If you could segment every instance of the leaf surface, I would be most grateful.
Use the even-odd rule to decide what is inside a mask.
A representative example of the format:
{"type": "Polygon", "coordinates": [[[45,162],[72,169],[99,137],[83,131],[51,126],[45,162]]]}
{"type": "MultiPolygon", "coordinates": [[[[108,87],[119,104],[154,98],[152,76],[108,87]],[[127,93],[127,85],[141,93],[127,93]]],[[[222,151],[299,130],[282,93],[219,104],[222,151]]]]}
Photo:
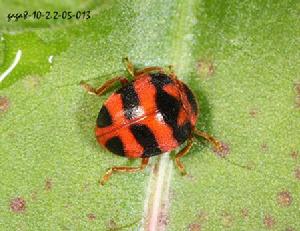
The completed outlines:
{"type": "Polygon", "coordinates": [[[29,7],[20,2],[2,1],[0,8],[1,19],[0,26],[0,74],[4,73],[12,63],[18,50],[22,51],[21,59],[12,71],[0,84],[0,230],[133,230],[157,227],[162,230],[262,230],[271,228],[275,230],[299,229],[300,185],[300,154],[299,81],[300,57],[299,3],[295,1],[274,2],[246,1],[169,1],[113,1],[65,3],[38,1],[29,7]],[[198,98],[201,114],[198,124],[198,129],[207,131],[228,145],[230,153],[223,159],[213,152],[211,146],[199,138],[188,155],[182,159],[188,173],[184,178],[166,155],[151,160],[151,164],[144,172],[136,174],[115,174],[103,188],[96,183],[110,166],[117,165],[138,165],[140,161],[132,161],[113,155],[99,147],[94,137],[95,121],[101,105],[109,94],[99,98],[88,94],[81,89],[79,83],[83,80],[97,86],[116,75],[127,75],[120,59],[128,55],[137,67],[173,65],[178,77],[188,84],[198,98]],[[91,10],[91,20],[53,21],[49,20],[6,22],[7,12],[37,9],[44,10],[91,10]],[[150,195],[159,195],[159,191],[166,193],[159,197],[150,195]]]}

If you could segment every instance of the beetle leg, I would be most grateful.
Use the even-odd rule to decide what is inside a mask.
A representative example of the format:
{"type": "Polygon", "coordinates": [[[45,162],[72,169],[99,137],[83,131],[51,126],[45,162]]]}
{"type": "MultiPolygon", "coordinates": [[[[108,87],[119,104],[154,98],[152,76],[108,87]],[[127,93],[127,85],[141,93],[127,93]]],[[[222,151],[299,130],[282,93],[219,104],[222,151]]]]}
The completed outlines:
{"type": "Polygon", "coordinates": [[[174,72],[173,70],[173,66],[171,65],[170,64],[167,68],[157,67],[159,66],[154,66],[146,67],[142,69],[135,72],[135,77],[136,77],[142,74],[146,74],[150,72],[155,71],[166,74],[167,75],[176,81],[177,77],[174,72]]]}
{"type": "Polygon", "coordinates": [[[164,69],[160,67],[156,66],[152,66],[146,67],[140,70],[136,71],[135,71],[133,63],[127,58],[129,57],[125,57],[124,59],[123,57],[123,62],[126,68],[126,69],[131,75],[134,78],[139,75],[151,72],[151,71],[155,71],[164,72],[164,69]]]}
{"type": "Polygon", "coordinates": [[[100,184],[103,185],[106,183],[114,172],[123,172],[134,173],[143,170],[148,165],[149,159],[150,158],[142,158],[141,165],[138,167],[120,166],[115,166],[107,170],[107,171],[100,181],[100,184]]]}
{"type": "Polygon", "coordinates": [[[151,71],[155,71],[164,72],[164,69],[160,67],[156,66],[154,66],[146,67],[140,70],[136,71],[135,71],[133,63],[127,58],[129,57],[125,57],[124,59],[123,57],[123,62],[126,68],[126,69],[131,75],[134,78],[139,75],[151,72],[151,71]]]}
{"type": "Polygon", "coordinates": [[[146,67],[140,70],[135,71],[133,63],[127,58],[129,57],[125,57],[124,59],[123,57],[123,62],[126,68],[126,69],[131,75],[134,78],[139,75],[147,73],[154,71],[165,72],[163,68],[161,67],[156,66],[152,66],[146,67]]]}
{"type": "Polygon", "coordinates": [[[167,68],[163,68],[158,66],[152,66],[146,67],[142,69],[135,71],[133,63],[127,58],[129,57],[125,57],[124,59],[123,57],[123,62],[125,66],[127,71],[130,73],[133,78],[135,78],[140,75],[142,74],[146,74],[150,72],[155,71],[163,73],[166,73],[167,75],[171,75],[176,78],[176,77],[173,70],[173,66],[171,65],[170,64],[167,68]]]}
{"type": "Polygon", "coordinates": [[[133,63],[127,58],[129,57],[125,57],[124,59],[123,57],[123,62],[127,71],[129,72],[132,77],[135,77],[135,72],[133,63]]]}
{"type": "Polygon", "coordinates": [[[192,146],[193,142],[193,140],[191,137],[188,141],[187,145],[178,153],[176,154],[175,159],[175,163],[182,175],[186,175],[187,174],[184,166],[180,160],[180,158],[181,158],[187,154],[192,146]]]}
{"type": "Polygon", "coordinates": [[[168,65],[167,70],[166,68],[166,73],[169,75],[175,75],[174,72],[175,74],[173,65],[168,65]]]}
{"type": "Polygon", "coordinates": [[[223,151],[223,147],[222,143],[207,133],[202,131],[196,130],[195,128],[194,133],[197,135],[202,137],[211,143],[216,151],[218,152],[222,152],[223,151]]]}
{"type": "Polygon", "coordinates": [[[142,75],[140,74],[145,74],[153,71],[157,71],[160,72],[165,73],[164,69],[162,67],[154,66],[148,66],[150,67],[146,67],[142,69],[135,72],[135,76],[142,75]]]}
{"type": "Polygon", "coordinates": [[[82,81],[80,84],[83,89],[84,89],[90,94],[101,96],[103,94],[110,88],[112,87],[114,83],[119,82],[124,86],[125,85],[129,82],[128,81],[125,77],[119,76],[120,77],[115,77],[107,81],[101,86],[97,88],[93,88],[92,86],[82,81]]]}

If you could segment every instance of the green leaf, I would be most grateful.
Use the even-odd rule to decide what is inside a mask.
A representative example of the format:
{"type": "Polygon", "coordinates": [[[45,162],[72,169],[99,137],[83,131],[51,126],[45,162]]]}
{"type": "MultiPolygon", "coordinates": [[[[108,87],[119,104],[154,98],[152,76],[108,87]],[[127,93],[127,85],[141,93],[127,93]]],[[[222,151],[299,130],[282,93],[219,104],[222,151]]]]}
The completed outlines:
{"type": "Polygon", "coordinates": [[[0,230],[144,230],[200,230],[289,230],[300,229],[299,215],[300,199],[300,142],[299,91],[300,45],[299,14],[300,6],[297,1],[232,1],[228,2],[212,1],[154,1],[89,1],[85,4],[81,1],[49,4],[45,1],[33,1],[30,7],[19,1],[3,1],[0,5],[0,77],[12,64],[19,49],[22,53],[15,67],[0,84],[0,230]],[[95,120],[102,104],[109,94],[98,98],[83,91],[79,84],[83,79],[94,86],[99,86],[116,75],[127,75],[121,60],[125,56],[129,57],[137,67],[173,65],[180,79],[189,85],[199,101],[200,115],[197,128],[208,132],[229,146],[229,154],[222,158],[213,152],[211,145],[198,138],[188,155],[181,159],[187,170],[188,176],[181,176],[172,160],[174,153],[152,158],[150,166],[143,172],[135,174],[114,174],[104,187],[99,186],[98,181],[109,167],[122,165],[137,166],[140,160],[132,161],[113,155],[99,146],[94,137],[95,120]],[[91,20],[20,20],[16,22],[7,22],[7,14],[24,10],[63,11],[91,10],[91,20]]]}

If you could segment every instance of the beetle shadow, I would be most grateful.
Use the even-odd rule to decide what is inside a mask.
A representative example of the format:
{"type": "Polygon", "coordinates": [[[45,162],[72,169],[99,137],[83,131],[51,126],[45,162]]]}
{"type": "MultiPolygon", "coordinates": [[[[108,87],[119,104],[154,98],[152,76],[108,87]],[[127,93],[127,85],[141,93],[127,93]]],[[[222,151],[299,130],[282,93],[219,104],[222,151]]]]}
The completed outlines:
{"type": "MultiPolygon", "coordinates": [[[[198,103],[198,117],[196,127],[196,129],[212,134],[212,121],[211,110],[211,106],[209,103],[208,99],[204,90],[201,86],[201,82],[197,79],[200,79],[195,75],[191,75],[191,77],[192,81],[187,81],[186,83],[190,88],[194,94],[198,103]]],[[[193,140],[195,140],[198,145],[197,144],[197,149],[201,150],[209,145],[207,141],[203,138],[197,137],[193,140]]]]}

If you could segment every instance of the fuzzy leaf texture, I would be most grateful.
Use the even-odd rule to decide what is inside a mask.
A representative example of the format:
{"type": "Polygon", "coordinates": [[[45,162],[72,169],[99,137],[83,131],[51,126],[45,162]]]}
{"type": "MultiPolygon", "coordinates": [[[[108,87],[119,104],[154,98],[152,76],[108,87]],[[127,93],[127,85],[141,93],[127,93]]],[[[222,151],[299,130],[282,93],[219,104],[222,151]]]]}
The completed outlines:
{"type": "Polygon", "coordinates": [[[127,1],[52,1],[14,1],[2,0],[0,6],[0,76],[9,69],[16,57],[17,52],[21,50],[21,56],[13,69],[0,84],[0,230],[225,230],[300,230],[300,224],[300,56],[299,1],[236,1],[194,0],[180,1],[163,0],[127,1]],[[137,67],[173,65],[178,77],[189,85],[195,94],[200,106],[200,115],[197,128],[209,132],[228,146],[228,154],[223,158],[214,153],[211,146],[202,139],[197,139],[188,155],[181,159],[189,175],[182,177],[173,163],[174,152],[150,159],[150,165],[145,171],[135,174],[114,174],[104,187],[99,186],[98,181],[108,168],[114,165],[137,166],[139,162],[116,156],[101,148],[97,143],[94,136],[95,120],[102,104],[109,94],[99,97],[88,95],[79,85],[83,80],[97,87],[115,75],[127,75],[121,60],[125,56],[129,57],[137,67]],[[91,11],[91,19],[51,20],[31,20],[7,21],[7,14],[25,11],[91,11]]]}

